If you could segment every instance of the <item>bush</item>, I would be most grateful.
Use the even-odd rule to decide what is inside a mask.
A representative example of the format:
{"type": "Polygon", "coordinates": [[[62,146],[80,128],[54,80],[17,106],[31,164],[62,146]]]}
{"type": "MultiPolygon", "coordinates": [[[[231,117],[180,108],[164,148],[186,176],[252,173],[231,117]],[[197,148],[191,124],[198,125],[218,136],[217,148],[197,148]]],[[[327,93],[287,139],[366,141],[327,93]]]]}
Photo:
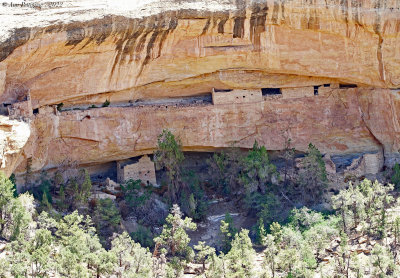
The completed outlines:
{"type": "Polygon", "coordinates": [[[110,102],[107,98],[106,100],[102,105],[102,107],[108,107],[110,104],[110,102]]]}
{"type": "Polygon", "coordinates": [[[143,206],[150,197],[151,193],[151,191],[147,189],[143,189],[141,185],[142,181],[140,180],[133,180],[131,179],[124,183],[126,184],[121,184],[121,189],[124,195],[124,198],[130,207],[134,207],[143,206]]]}
{"type": "Polygon", "coordinates": [[[147,247],[151,248],[154,245],[153,240],[153,235],[150,229],[144,226],[140,225],[138,225],[138,229],[130,234],[131,238],[136,242],[140,243],[142,247],[147,247]]]}
{"type": "Polygon", "coordinates": [[[396,190],[399,190],[400,188],[400,166],[399,164],[395,164],[394,168],[393,169],[393,173],[394,171],[392,178],[391,176],[391,181],[394,185],[396,190]]]}
{"type": "Polygon", "coordinates": [[[183,180],[186,185],[187,190],[183,190],[181,195],[180,202],[182,208],[185,213],[195,220],[201,220],[205,218],[207,212],[208,206],[208,202],[205,194],[203,189],[200,184],[200,181],[198,177],[193,171],[189,171],[183,175],[183,180]]]}

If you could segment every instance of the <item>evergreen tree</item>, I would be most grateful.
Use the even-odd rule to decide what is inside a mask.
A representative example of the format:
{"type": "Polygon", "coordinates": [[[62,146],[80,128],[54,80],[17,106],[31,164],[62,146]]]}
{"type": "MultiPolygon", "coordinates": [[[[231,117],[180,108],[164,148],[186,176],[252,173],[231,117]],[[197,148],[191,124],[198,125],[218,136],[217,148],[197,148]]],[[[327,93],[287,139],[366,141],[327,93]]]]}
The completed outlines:
{"type": "Polygon", "coordinates": [[[248,235],[249,231],[244,229],[237,234],[232,242],[232,246],[231,250],[227,254],[225,259],[229,262],[227,267],[228,273],[227,277],[254,277],[254,264],[256,253],[252,247],[251,241],[248,235]]]}
{"type": "Polygon", "coordinates": [[[87,170],[88,169],[83,169],[82,172],[82,174],[84,177],[83,183],[81,185],[80,200],[81,200],[85,203],[87,203],[91,193],[92,185],[89,173],[87,170]]]}
{"type": "Polygon", "coordinates": [[[168,191],[169,197],[171,202],[176,202],[180,196],[181,184],[181,175],[180,166],[184,158],[183,154],[180,140],[175,138],[175,136],[168,130],[164,130],[158,137],[158,143],[157,150],[154,155],[154,161],[157,167],[166,169],[169,180],[168,191]]]}
{"type": "Polygon", "coordinates": [[[235,236],[237,232],[237,230],[234,226],[233,224],[233,220],[230,214],[226,212],[225,219],[221,221],[220,229],[222,240],[222,251],[225,253],[229,252],[231,248],[231,243],[235,236]]]}
{"type": "Polygon", "coordinates": [[[0,234],[2,233],[4,228],[5,222],[5,213],[6,205],[12,200],[14,196],[14,192],[13,183],[5,176],[3,172],[0,171],[0,234]]]}
{"type": "Polygon", "coordinates": [[[215,248],[205,245],[205,242],[199,240],[198,245],[193,246],[195,247],[193,248],[197,251],[196,258],[197,261],[202,264],[202,272],[206,271],[205,270],[205,264],[207,259],[214,254],[215,254],[215,248]]]}
{"type": "Polygon", "coordinates": [[[376,277],[397,277],[398,271],[396,266],[393,261],[393,259],[389,250],[383,246],[379,244],[376,244],[373,249],[371,253],[371,257],[370,257],[372,265],[374,266],[373,273],[376,277]]]}
{"type": "Polygon", "coordinates": [[[276,276],[277,255],[278,255],[279,250],[277,245],[276,244],[276,239],[270,234],[264,238],[264,245],[266,248],[264,251],[265,260],[265,264],[269,269],[268,273],[270,272],[273,278],[276,276]]]}
{"type": "Polygon", "coordinates": [[[249,151],[247,156],[242,160],[243,168],[243,173],[240,179],[245,188],[245,201],[248,208],[253,209],[257,211],[261,210],[260,205],[264,203],[260,195],[264,195],[267,191],[267,188],[272,189],[272,181],[273,177],[277,175],[276,167],[270,162],[268,154],[266,149],[263,145],[261,148],[255,140],[252,150],[249,151]],[[261,202],[259,201],[261,198],[261,202]]]}
{"type": "Polygon", "coordinates": [[[397,191],[398,190],[400,189],[400,165],[397,163],[396,163],[393,169],[393,173],[394,171],[392,178],[391,176],[391,181],[394,185],[397,191]]]}
{"type": "Polygon", "coordinates": [[[117,277],[152,277],[152,261],[151,254],[148,249],[141,247],[140,244],[134,242],[129,236],[126,231],[112,240],[112,247],[110,251],[116,259],[115,273],[117,274],[117,277]]]}
{"type": "Polygon", "coordinates": [[[308,147],[308,151],[301,164],[302,168],[300,173],[300,177],[299,182],[302,186],[301,192],[303,195],[304,200],[314,202],[320,196],[327,185],[327,175],[324,161],[320,152],[314,145],[310,143],[308,147]]]}
{"type": "Polygon", "coordinates": [[[169,253],[173,256],[177,255],[189,260],[193,255],[193,250],[188,246],[190,239],[185,230],[196,230],[197,227],[195,223],[193,223],[191,218],[186,217],[185,219],[182,219],[182,214],[178,205],[174,204],[171,209],[171,213],[167,216],[166,220],[166,224],[164,224],[162,232],[159,236],[154,239],[154,241],[156,244],[156,248],[165,247],[169,253]]]}

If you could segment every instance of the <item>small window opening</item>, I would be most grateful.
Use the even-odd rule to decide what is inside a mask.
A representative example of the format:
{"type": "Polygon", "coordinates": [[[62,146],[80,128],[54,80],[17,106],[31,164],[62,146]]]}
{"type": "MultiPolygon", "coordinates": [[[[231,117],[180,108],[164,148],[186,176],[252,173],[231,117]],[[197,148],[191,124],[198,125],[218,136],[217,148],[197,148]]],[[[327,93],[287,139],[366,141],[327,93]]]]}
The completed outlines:
{"type": "Polygon", "coordinates": [[[341,89],[350,88],[357,88],[357,85],[355,84],[339,84],[339,88],[341,89]]]}
{"type": "Polygon", "coordinates": [[[330,87],[330,84],[323,84],[323,87],[330,87]]]}
{"type": "Polygon", "coordinates": [[[147,185],[151,185],[150,184],[148,180],[146,181],[147,185]]]}
{"type": "Polygon", "coordinates": [[[242,97],[245,98],[245,96],[242,97]]]}
{"type": "Polygon", "coordinates": [[[10,103],[4,103],[3,106],[6,107],[10,106],[12,104],[10,103]]]}
{"type": "Polygon", "coordinates": [[[33,114],[38,114],[39,113],[39,109],[37,108],[35,109],[33,109],[33,114]]]}
{"type": "Polygon", "coordinates": [[[214,89],[214,92],[230,92],[233,90],[229,89],[214,89]]]}
{"type": "Polygon", "coordinates": [[[319,86],[314,86],[314,95],[318,95],[318,92],[319,86]]]}
{"type": "Polygon", "coordinates": [[[277,95],[282,94],[281,89],[279,88],[262,88],[262,94],[263,96],[270,95],[277,95]]]}

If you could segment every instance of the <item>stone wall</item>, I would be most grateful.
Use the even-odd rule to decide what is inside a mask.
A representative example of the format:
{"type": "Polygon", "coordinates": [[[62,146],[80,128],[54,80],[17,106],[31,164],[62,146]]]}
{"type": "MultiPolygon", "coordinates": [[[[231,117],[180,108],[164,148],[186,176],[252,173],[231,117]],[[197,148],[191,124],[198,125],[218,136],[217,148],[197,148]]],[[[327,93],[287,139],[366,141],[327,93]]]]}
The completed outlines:
{"type": "Polygon", "coordinates": [[[354,160],[350,166],[345,170],[345,173],[348,174],[354,175],[358,177],[366,175],[374,175],[378,174],[381,170],[384,164],[384,159],[383,154],[382,152],[378,152],[376,153],[369,153],[365,154],[359,158],[354,160]]]}
{"type": "Polygon", "coordinates": [[[212,100],[214,105],[223,104],[246,103],[260,102],[263,100],[261,90],[238,90],[222,91],[220,92],[216,91],[213,87],[212,94],[212,100]]]}
{"type": "Polygon", "coordinates": [[[156,185],[156,179],[154,163],[150,159],[146,154],[136,163],[125,165],[119,161],[117,164],[117,179],[120,184],[130,179],[137,180],[139,179],[148,184],[156,185]]]}
{"type": "Polygon", "coordinates": [[[30,99],[28,95],[28,99],[25,101],[15,103],[10,106],[8,111],[10,119],[25,119],[29,118],[33,115],[32,104],[30,99]]]}
{"type": "Polygon", "coordinates": [[[313,97],[314,95],[314,87],[302,87],[298,88],[281,88],[282,96],[284,99],[293,98],[309,97],[313,97]]]}

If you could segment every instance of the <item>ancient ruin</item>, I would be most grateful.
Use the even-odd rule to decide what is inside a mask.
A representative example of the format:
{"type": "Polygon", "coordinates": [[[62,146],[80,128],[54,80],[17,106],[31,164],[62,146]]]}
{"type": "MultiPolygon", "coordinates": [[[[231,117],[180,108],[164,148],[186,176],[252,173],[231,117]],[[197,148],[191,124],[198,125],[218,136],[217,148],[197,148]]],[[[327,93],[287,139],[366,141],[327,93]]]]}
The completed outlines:
{"type": "MultiPolygon", "coordinates": [[[[104,7],[94,5],[91,14],[85,8],[82,1],[74,9],[64,8],[61,12],[67,17],[59,18],[59,9],[48,9],[45,19],[40,10],[31,10],[29,15],[11,9],[0,37],[0,113],[12,119],[29,123],[29,137],[24,145],[7,145],[19,158],[3,164],[2,170],[22,177],[26,171],[27,159],[32,158],[32,171],[38,173],[43,169],[55,169],[66,160],[87,166],[113,162],[153,153],[158,135],[164,127],[176,131],[182,140],[185,151],[209,151],[229,147],[234,141],[240,148],[250,148],[255,140],[270,150],[281,150],[288,135],[297,151],[305,151],[311,141],[325,154],[383,153],[382,160],[377,164],[365,158],[367,164],[391,166],[400,159],[399,94],[400,74],[398,18],[399,8],[394,1],[385,1],[379,9],[371,10],[375,2],[369,0],[355,5],[351,1],[330,5],[321,0],[305,4],[301,0],[252,3],[241,1],[186,1],[184,6],[172,0],[157,6],[154,2],[144,5],[140,14],[135,8],[107,9],[108,16],[103,17],[104,7]]],[[[6,162],[7,152],[2,151],[2,160],[6,162]]]]}
{"type": "Polygon", "coordinates": [[[147,155],[145,155],[139,159],[136,163],[129,164],[129,161],[117,161],[117,179],[120,184],[131,179],[134,180],[140,180],[144,183],[148,185],[157,185],[156,177],[155,172],[155,168],[154,164],[147,155]]]}

